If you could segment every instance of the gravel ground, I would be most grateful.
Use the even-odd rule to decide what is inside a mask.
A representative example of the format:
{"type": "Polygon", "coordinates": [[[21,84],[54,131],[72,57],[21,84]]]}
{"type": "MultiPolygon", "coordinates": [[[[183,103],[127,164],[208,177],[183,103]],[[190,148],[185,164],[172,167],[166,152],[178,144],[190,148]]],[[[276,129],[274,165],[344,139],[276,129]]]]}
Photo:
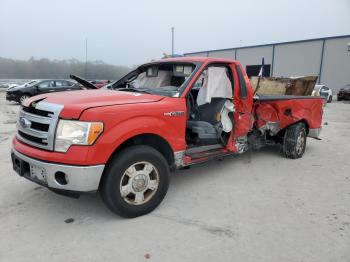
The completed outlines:
{"type": "Polygon", "coordinates": [[[199,261],[285,261],[350,261],[350,104],[336,102],[328,105],[325,111],[322,141],[310,139],[304,157],[298,160],[289,160],[282,157],[277,148],[271,147],[243,155],[212,162],[174,173],[168,194],[161,205],[151,214],[135,219],[122,219],[108,211],[97,194],[85,195],[78,200],[57,195],[14,174],[10,161],[11,139],[15,131],[15,123],[18,106],[5,101],[4,93],[0,91],[0,163],[1,168],[0,191],[0,262],[35,261],[199,261]]]}

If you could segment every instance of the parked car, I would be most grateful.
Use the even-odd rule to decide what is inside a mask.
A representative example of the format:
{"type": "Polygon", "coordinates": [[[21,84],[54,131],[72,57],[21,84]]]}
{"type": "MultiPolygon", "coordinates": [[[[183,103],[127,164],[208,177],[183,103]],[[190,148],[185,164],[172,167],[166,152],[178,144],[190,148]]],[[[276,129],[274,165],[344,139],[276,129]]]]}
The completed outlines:
{"type": "Polygon", "coordinates": [[[30,97],[41,94],[73,90],[80,90],[84,88],[76,82],[69,80],[61,80],[57,79],[53,80],[47,80],[33,80],[23,85],[13,87],[7,89],[6,96],[7,101],[14,101],[23,104],[24,100],[30,97]]]}
{"type": "Polygon", "coordinates": [[[331,103],[332,102],[332,98],[333,94],[332,89],[324,85],[315,85],[315,87],[313,93],[314,96],[320,96],[324,98],[327,103],[331,103]]]}
{"type": "MultiPolygon", "coordinates": [[[[323,110],[321,97],[281,95],[253,95],[252,86],[241,64],[235,60],[204,57],[182,57],[165,59],[142,65],[119,80],[101,89],[40,95],[26,100],[19,113],[16,136],[12,139],[12,158],[13,168],[20,176],[46,187],[57,193],[73,196],[77,196],[82,193],[99,191],[107,207],[112,211],[122,216],[131,218],[149,213],[159,205],[167,193],[171,171],[192,165],[234,154],[244,154],[249,148],[258,149],[266,145],[280,145],[284,156],[291,159],[301,158],[305,152],[307,137],[318,138],[321,128],[323,110]]],[[[82,80],[88,87],[92,84],[82,80]]]]}
{"type": "Polygon", "coordinates": [[[20,85],[16,84],[10,84],[7,89],[7,91],[11,90],[16,87],[18,88],[21,87],[21,88],[26,87],[36,82],[37,81],[39,80],[32,80],[30,81],[20,85]]]}
{"type": "Polygon", "coordinates": [[[337,95],[337,100],[339,101],[346,100],[350,100],[350,84],[345,85],[343,88],[342,87],[339,91],[337,95]]]}

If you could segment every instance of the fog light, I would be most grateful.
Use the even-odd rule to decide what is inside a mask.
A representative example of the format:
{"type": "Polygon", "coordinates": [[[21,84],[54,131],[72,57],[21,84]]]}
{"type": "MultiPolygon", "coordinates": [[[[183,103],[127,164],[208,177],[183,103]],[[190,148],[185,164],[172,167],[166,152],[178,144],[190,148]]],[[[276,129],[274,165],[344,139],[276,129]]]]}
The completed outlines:
{"type": "Polygon", "coordinates": [[[59,171],[55,173],[55,181],[60,185],[66,185],[68,184],[68,180],[66,174],[63,172],[59,171]]]}

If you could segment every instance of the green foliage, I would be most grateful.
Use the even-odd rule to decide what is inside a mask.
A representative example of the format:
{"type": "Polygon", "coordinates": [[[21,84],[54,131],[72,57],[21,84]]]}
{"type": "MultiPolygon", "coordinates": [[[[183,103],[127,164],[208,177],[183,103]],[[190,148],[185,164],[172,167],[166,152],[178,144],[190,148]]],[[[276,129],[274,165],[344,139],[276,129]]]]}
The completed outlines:
{"type": "Polygon", "coordinates": [[[7,79],[33,79],[56,78],[69,78],[69,74],[73,74],[90,79],[105,79],[116,80],[123,76],[131,70],[131,68],[124,66],[118,66],[107,64],[102,61],[90,61],[86,64],[76,59],[62,60],[52,60],[45,58],[39,59],[31,58],[27,61],[23,60],[17,60],[0,57],[0,78],[7,79]]]}

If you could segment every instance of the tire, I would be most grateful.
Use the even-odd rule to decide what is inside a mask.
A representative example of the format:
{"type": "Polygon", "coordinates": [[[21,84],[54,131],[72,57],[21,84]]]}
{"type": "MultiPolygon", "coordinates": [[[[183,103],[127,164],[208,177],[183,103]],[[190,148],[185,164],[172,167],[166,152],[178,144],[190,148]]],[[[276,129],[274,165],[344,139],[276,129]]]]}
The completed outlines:
{"type": "Polygon", "coordinates": [[[332,102],[332,95],[330,95],[327,102],[330,103],[332,102]]]}
{"type": "Polygon", "coordinates": [[[111,211],[120,216],[127,218],[132,218],[147,214],[154,210],[161,202],[165,196],[169,187],[170,177],[169,165],[161,153],[153,148],[148,146],[140,145],[129,147],[121,151],[112,158],[107,166],[102,179],[100,187],[100,193],[103,200],[106,205],[111,211]],[[142,193],[143,197],[139,197],[142,193]],[[149,171],[148,178],[146,178],[149,171]]]}
{"type": "Polygon", "coordinates": [[[23,105],[23,103],[26,99],[30,97],[29,95],[25,94],[24,94],[20,96],[19,101],[20,104],[23,105]]]}
{"type": "Polygon", "coordinates": [[[304,123],[298,123],[287,127],[287,128],[284,135],[283,145],[282,150],[285,157],[291,159],[297,159],[302,157],[305,151],[306,145],[307,134],[306,127],[304,123]]]}
{"type": "Polygon", "coordinates": [[[338,96],[337,101],[342,101],[342,98],[339,98],[338,96]]]}

